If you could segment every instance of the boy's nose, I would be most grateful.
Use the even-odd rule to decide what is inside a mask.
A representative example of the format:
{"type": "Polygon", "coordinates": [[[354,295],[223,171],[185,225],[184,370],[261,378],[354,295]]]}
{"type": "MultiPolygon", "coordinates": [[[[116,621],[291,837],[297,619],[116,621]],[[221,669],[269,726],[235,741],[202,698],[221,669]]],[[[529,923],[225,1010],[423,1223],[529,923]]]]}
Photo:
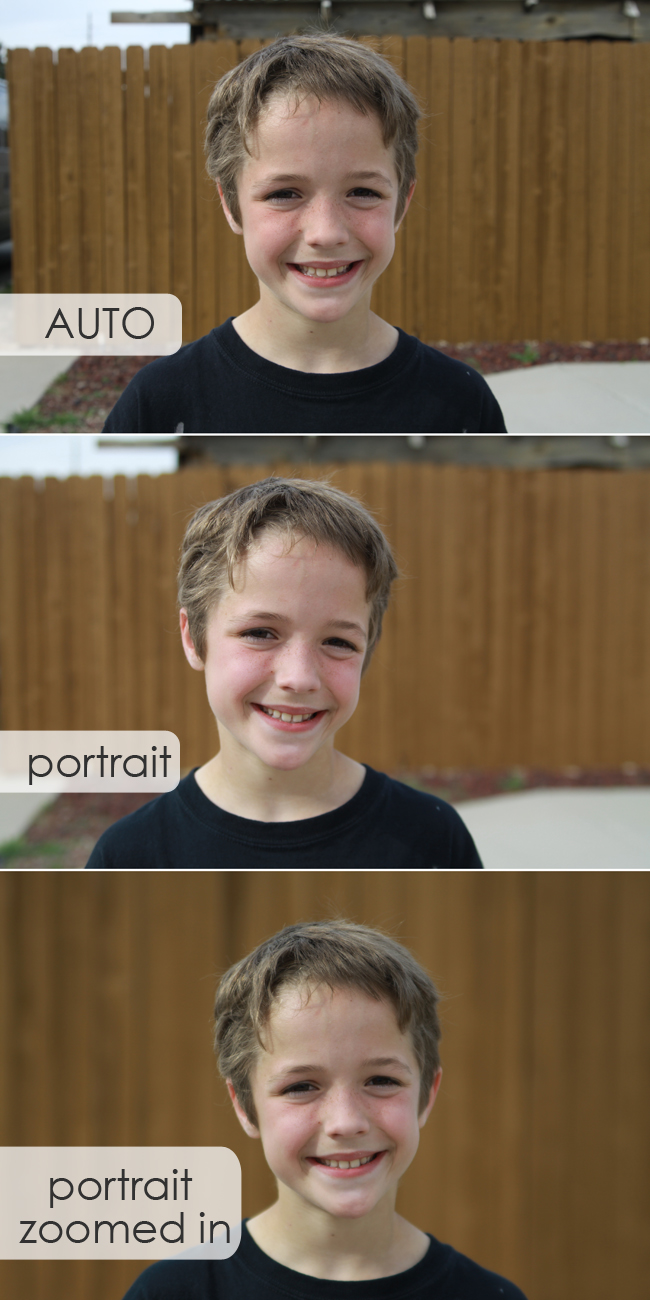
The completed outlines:
{"type": "Polygon", "coordinates": [[[348,239],[348,231],[340,205],[337,201],[322,197],[313,201],[305,211],[303,230],[303,236],[306,242],[313,247],[330,248],[336,245],[347,243],[348,239]]]}
{"type": "Polygon", "coordinates": [[[286,646],[282,654],[276,661],[275,679],[278,686],[297,692],[315,691],[320,688],[321,682],[315,655],[311,647],[298,643],[293,643],[286,646]]]}
{"type": "Polygon", "coordinates": [[[368,1132],[370,1127],[369,1121],[359,1098],[353,1093],[345,1091],[330,1094],[325,1110],[323,1125],[325,1133],[329,1136],[351,1136],[368,1132]]]}

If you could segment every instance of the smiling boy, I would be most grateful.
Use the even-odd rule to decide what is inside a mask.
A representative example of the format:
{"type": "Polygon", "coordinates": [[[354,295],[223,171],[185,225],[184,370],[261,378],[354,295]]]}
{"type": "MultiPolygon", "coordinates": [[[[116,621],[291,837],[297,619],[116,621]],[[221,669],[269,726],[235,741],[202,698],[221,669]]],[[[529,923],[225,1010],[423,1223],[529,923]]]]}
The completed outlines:
{"type": "Polygon", "coordinates": [[[371,290],[393,256],[396,235],[414,193],[419,109],[413,93],[387,60],[359,42],[326,33],[281,38],[247,58],[217,83],[209,105],[206,139],[207,167],[217,186],[228,225],[244,239],[246,257],[259,282],[259,301],[176,354],[150,363],[135,376],[109,416],[105,431],[394,433],[505,432],[503,418],[490,389],[478,373],[399,330],[371,311],[371,290]]]}
{"type": "Polygon", "coordinates": [[[432,1111],[441,1080],[436,986],[407,949],[379,931],[346,921],[293,924],[272,937],[227,972],[220,985],[215,1004],[215,1048],[236,1114],[248,1136],[262,1140],[265,1158],[277,1182],[277,1200],[243,1226],[241,1246],[228,1261],[166,1261],[146,1270],[129,1291],[125,1300],[287,1300],[477,1300],[524,1300],[520,1289],[407,1222],[395,1209],[398,1183],[417,1153],[420,1132],[432,1111]]]}
{"type": "Polygon", "coordinates": [[[207,696],[219,733],[219,752],[176,788],[113,825],[99,840],[87,865],[92,868],[181,869],[481,868],[481,863],[469,833],[455,810],[433,795],[414,790],[350,758],[335,747],[336,734],[355,712],[363,673],[378,641],[396,567],[388,542],[371,514],[358,501],[325,482],[269,478],[201,507],[190,523],[183,542],[179,582],[180,625],[184,652],[192,668],[205,674],[207,696]]]}

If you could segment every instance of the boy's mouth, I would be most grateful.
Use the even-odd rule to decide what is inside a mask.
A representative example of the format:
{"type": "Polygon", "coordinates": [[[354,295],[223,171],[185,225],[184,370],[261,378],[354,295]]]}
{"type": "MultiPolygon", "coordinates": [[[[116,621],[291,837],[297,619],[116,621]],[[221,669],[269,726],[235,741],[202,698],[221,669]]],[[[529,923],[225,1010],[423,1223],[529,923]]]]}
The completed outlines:
{"type": "Polygon", "coordinates": [[[275,708],[257,703],[253,703],[252,707],[277,723],[294,726],[299,726],[311,723],[323,716],[325,710],[312,711],[291,709],[284,707],[275,708]]]}
{"type": "Polygon", "coordinates": [[[309,1163],[319,1166],[330,1171],[333,1176],[351,1176],[358,1175],[378,1164],[385,1152],[380,1151],[364,1155],[360,1155],[347,1160],[327,1157],[308,1157],[309,1163]]]}
{"type": "Polygon", "coordinates": [[[317,1162],[331,1168],[343,1168],[341,1169],[356,1168],[366,1165],[376,1159],[377,1153],[375,1152],[364,1157],[347,1160],[338,1160],[330,1158],[320,1157],[313,1157],[317,1162]]]}
{"type": "Polygon", "coordinates": [[[302,280],[307,280],[315,287],[330,287],[335,284],[347,283],[362,264],[362,259],[338,264],[308,263],[288,263],[288,268],[302,280]]]}

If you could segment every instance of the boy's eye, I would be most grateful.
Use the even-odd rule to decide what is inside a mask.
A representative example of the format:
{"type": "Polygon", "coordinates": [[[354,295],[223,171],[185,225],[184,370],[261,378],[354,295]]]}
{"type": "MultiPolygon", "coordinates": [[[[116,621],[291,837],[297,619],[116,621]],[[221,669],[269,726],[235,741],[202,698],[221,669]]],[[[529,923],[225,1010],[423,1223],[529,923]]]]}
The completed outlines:
{"type": "Polygon", "coordinates": [[[368,1081],[369,1086],[398,1087],[402,1086],[398,1080],[387,1076],[375,1076],[368,1081]]]}
{"type": "Polygon", "coordinates": [[[298,1095],[303,1094],[303,1095],[315,1090],[315,1085],[308,1082],[298,1082],[290,1085],[282,1091],[282,1095],[298,1095]]]}
{"type": "Polygon", "coordinates": [[[380,199],[382,196],[376,191],[363,187],[357,187],[350,192],[353,197],[380,199]]]}
{"type": "Polygon", "coordinates": [[[246,629],[242,634],[243,636],[258,640],[273,639],[275,634],[268,628],[253,628],[251,629],[246,629]]]}
{"type": "Polygon", "coordinates": [[[298,197],[297,192],[291,189],[285,189],[276,191],[266,196],[267,201],[286,201],[298,197]]]}
{"type": "Polygon", "coordinates": [[[335,637],[331,637],[326,640],[325,644],[338,648],[356,652],[357,647],[350,642],[342,638],[335,637]]]}

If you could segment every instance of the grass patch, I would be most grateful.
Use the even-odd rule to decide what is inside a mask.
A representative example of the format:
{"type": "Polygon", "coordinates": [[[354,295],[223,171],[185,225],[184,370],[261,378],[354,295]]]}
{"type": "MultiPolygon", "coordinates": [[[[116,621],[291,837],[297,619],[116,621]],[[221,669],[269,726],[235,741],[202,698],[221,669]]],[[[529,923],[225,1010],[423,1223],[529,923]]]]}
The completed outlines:
{"type": "Polygon", "coordinates": [[[540,348],[535,344],[527,344],[521,352],[510,352],[509,356],[513,359],[520,361],[524,366],[533,364],[539,360],[540,354],[540,348]]]}
{"type": "Polygon", "coordinates": [[[71,412],[65,412],[45,414],[41,413],[40,407],[38,405],[14,414],[5,426],[5,432],[33,432],[42,429],[48,429],[54,426],[61,427],[66,426],[73,430],[78,429],[83,423],[82,417],[71,412]]]}
{"type": "MultiPolygon", "coordinates": [[[[0,868],[9,867],[14,860],[34,860],[43,857],[50,859],[57,857],[61,860],[65,852],[65,845],[55,842],[29,843],[23,836],[0,845],[0,868]]],[[[64,866],[63,860],[57,862],[48,860],[48,867],[64,866]]]]}
{"type": "Polygon", "coordinates": [[[527,776],[525,770],[518,768],[513,768],[502,777],[499,782],[499,788],[503,793],[521,791],[527,787],[527,776]]]}

